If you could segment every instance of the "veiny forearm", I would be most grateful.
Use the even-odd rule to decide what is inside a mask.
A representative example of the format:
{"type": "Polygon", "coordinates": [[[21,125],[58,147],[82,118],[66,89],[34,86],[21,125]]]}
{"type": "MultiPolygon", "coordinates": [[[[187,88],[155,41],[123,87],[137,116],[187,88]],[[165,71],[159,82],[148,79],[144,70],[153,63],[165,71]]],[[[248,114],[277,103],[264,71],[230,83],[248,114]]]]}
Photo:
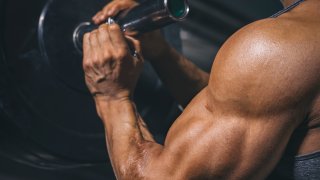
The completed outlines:
{"type": "Polygon", "coordinates": [[[114,101],[96,100],[96,104],[99,115],[103,122],[105,129],[107,148],[114,171],[118,179],[127,179],[128,174],[131,178],[138,179],[143,176],[145,167],[150,160],[150,158],[161,152],[162,146],[156,143],[155,142],[151,134],[148,130],[145,124],[136,111],[134,104],[129,100],[118,100],[114,101]]]}
{"type": "Polygon", "coordinates": [[[160,77],[171,93],[181,105],[185,107],[197,93],[199,93],[208,83],[209,78],[209,74],[205,72],[191,62],[175,50],[172,48],[168,47],[168,53],[161,55],[163,56],[159,56],[154,60],[150,62],[160,77]]]}

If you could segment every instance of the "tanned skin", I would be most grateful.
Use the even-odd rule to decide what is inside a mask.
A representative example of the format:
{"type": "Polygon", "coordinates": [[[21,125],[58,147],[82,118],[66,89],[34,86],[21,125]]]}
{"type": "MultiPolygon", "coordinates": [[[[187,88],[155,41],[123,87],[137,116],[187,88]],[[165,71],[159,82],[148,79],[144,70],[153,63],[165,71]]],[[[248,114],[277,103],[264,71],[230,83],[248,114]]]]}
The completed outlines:
{"type": "MultiPolygon", "coordinates": [[[[291,11],[274,19],[269,18],[255,22],[241,29],[228,39],[217,54],[209,77],[180,55],[163,43],[157,45],[145,47],[143,38],[137,39],[123,35],[118,25],[101,25],[99,29],[85,35],[84,40],[84,56],[83,63],[87,85],[95,100],[98,113],[104,124],[108,151],[117,179],[182,179],[265,179],[276,165],[289,145],[289,141],[295,141],[293,132],[306,123],[308,130],[297,150],[297,155],[320,151],[320,129],[315,127],[320,126],[320,10],[320,0],[308,0],[291,11]],[[148,58],[160,74],[163,80],[180,101],[186,103],[192,100],[172,126],[163,145],[157,144],[136,110],[132,97],[136,82],[142,68],[144,57],[148,58]],[[128,44],[138,51],[138,57],[133,57],[128,49],[128,44]],[[145,49],[160,46],[153,56],[145,49]],[[184,92],[184,90],[193,87],[197,90],[184,92]],[[176,82],[180,79],[190,81],[176,82]],[[194,92],[201,90],[195,97],[194,92]],[[174,84],[179,82],[179,88],[174,84]]],[[[113,7],[124,7],[125,0],[117,0],[111,5],[107,6],[92,19],[98,23],[113,13],[107,15],[113,7]]],[[[285,1],[283,5],[288,6],[292,1],[285,1]]]]}

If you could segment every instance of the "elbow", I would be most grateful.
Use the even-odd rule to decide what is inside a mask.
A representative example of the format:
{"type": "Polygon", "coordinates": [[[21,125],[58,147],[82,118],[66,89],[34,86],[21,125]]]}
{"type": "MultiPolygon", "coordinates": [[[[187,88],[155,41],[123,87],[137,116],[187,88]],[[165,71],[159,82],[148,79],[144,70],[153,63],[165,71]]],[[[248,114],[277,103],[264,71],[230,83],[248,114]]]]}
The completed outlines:
{"type": "Polygon", "coordinates": [[[115,174],[116,174],[116,178],[119,180],[127,180],[138,179],[136,180],[142,179],[146,179],[144,175],[145,174],[141,172],[143,171],[139,168],[139,165],[131,165],[127,164],[119,167],[115,174]]]}
{"type": "Polygon", "coordinates": [[[153,163],[151,162],[158,162],[155,160],[159,153],[161,152],[162,148],[161,146],[155,146],[154,143],[149,142],[146,142],[139,144],[138,148],[134,151],[131,152],[131,155],[129,155],[120,159],[119,159],[118,163],[115,164],[115,171],[117,178],[117,179],[121,180],[144,179],[150,179],[150,170],[154,170],[155,169],[151,168],[153,163]]]}
{"type": "Polygon", "coordinates": [[[138,179],[136,180],[142,179],[146,179],[145,176],[145,169],[146,169],[145,165],[147,164],[145,161],[146,158],[147,157],[139,155],[141,156],[130,156],[128,157],[120,163],[117,163],[119,164],[115,166],[115,172],[117,179],[122,180],[127,180],[138,179]]]}

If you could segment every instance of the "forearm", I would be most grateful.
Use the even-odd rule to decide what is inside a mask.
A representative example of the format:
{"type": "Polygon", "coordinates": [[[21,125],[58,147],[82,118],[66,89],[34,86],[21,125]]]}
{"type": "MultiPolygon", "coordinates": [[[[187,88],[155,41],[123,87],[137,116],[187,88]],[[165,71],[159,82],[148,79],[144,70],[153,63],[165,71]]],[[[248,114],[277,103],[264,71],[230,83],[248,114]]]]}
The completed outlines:
{"type": "Polygon", "coordinates": [[[154,142],[151,134],[148,130],[139,116],[132,101],[128,100],[119,100],[111,101],[98,99],[100,100],[96,100],[96,105],[98,113],[104,125],[105,129],[107,147],[111,162],[113,166],[117,178],[121,179],[125,179],[128,174],[132,177],[137,176],[136,179],[143,175],[143,168],[147,165],[146,161],[153,157],[162,150],[162,146],[154,142]]]}
{"type": "Polygon", "coordinates": [[[209,78],[209,74],[205,72],[195,65],[190,61],[183,56],[174,49],[168,46],[167,52],[162,55],[155,58],[150,62],[160,77],[171,93],[182,106],[186,106],[194,96],[204,88],[208,83],[209,78]]]}

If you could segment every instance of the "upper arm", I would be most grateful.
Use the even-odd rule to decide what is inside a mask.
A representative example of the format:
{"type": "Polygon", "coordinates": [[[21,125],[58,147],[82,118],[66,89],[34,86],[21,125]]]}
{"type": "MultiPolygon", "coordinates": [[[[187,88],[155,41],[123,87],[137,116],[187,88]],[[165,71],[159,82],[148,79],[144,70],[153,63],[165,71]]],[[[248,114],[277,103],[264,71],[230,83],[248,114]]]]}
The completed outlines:
{"type": "Polygon", "coordinates": [[[313,84],[316,80],[311,75],[320,69],[313,66],[302,66],[303,57],[298,45],[289,48],[294,51],[288,53],[286,44],[291,44],[277,36],[274,36],[272,31],[264,31],[258,25],[252,25],[237,33],[229,39],[219,52],[214,63],[209,84],[188,106],[169,131],[164,147],[159,154],[150,161],[146,172],[161,178],[171,177],[175,179],[212,178],[259,179],[267,176],[280,158],[293,131],[302,121],[308,110],[314,91],[313,84]]]}

